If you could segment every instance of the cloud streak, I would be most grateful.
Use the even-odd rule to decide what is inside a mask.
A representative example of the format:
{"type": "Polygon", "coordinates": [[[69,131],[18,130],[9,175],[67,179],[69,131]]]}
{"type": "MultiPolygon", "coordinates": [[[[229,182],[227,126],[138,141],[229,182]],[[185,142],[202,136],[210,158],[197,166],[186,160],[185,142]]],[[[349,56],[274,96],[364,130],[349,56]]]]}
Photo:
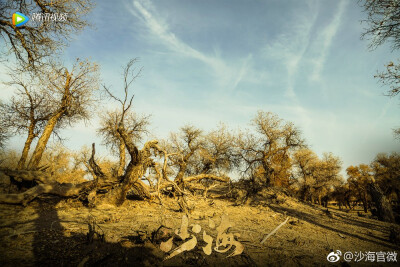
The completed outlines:
{"type": "Polygon", "coordinates": [[[164,45],[168,47],[171,50],[182,55],[199,60],[207,64],[215,70],[220,72],[225,70],[227,68],[224,63],[220,60],[216,58],[208,56],[193,48],[176,37],[176,35],[169,30],[167,23],[163,22],[157,17],[152,14],[157,12],[153,9],[150,1],[146,1],[146,8],[141,2],[137,1],[133,1],[133,5],[135,8],[135,10],[131,10],[131,13],[143,21],[150,31],[153,34],[163,41],[164,45]]]}
{"type": "Polygon", "coordinates": [[[314,45],[314,50],[320,48],[319,52],[319,56],[313,60],[314,68],[313,72],[309,78],[313,81],[321,81],[321,71],[323,70],[326,59],[333,40],[339,28],[341,21],[341,19],[344,13],[346,5],[347,5],[347,1],[341,0],[338,5],[337,11],[332,20],[323,31],[321,31],[314,45]]]}
{"type": "Polygon", "coordinates": [[[310,34],[318,14],[318,5],[309,4],[309,9],[305,13],[303,12],[296,13],[293,20],[290,21],[286,27],[287,28],[275,41],[270,44],[268,44],[264,50],[264,55],[269,58],[271,57],[282,61],[287,71],[287,86],[285,94],[288,98],[297,101],[295,90],[295,82],[294,80],[298,70],[298,68],[306,52],[310,42],[310,34]]]}
{"type": "Polygon", "coordinates": [[[206,64],[212,69],[217,82],[218,87],[223,90],[230,92],[234,90],[240,82],[244,79],[254,80],[264,75],[257,75],[257,71],[253,69],[249,72],[252,55],[250,54],[245,58],[239,60],[239,63],[235,62],[226,63],[220,56],[214,56],[208,55],[192,47],[177,37],[171,30],[166,22],[159,15],[150,0],[142,1],[133,0],[133,8],[128,9],[134,16],[141,20],[144,25],[149,29],[150,33],[158,39],[162,41],[162,44],[170,50],[185,57],[186,57],[198,60],[206,64]]]}

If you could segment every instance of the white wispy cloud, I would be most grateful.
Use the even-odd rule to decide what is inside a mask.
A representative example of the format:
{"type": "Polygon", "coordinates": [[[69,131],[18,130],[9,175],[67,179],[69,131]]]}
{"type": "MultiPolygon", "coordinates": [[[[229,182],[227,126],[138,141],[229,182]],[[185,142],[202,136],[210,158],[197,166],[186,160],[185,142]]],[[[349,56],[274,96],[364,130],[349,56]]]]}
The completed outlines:
{"type": "Polygon", "coordinates": [[[236,88],[237,86],[243,78],[244,77],[248,74],[249,64],[249,63],[252,59],[252,54],[250,54],[243,62],[239,72],[234,82],[232,90],[236,88]]]}
{"type": "Polygon", "coordinates": [[[215,70],[220,72],[224,72],[227,67],[224,62],[214,57],[208,56],[193,48],[181,40],[172,32],[170,30],[167,23],[159,16],[150,1],[133,1],[133,5],[135,9],[130,9],[131,13],[140,19],[148,28],[152,34],[156,36],[171,50],[182,55],[192,58],[197,59],[207,64],[215,70]]]}
{"type": "Polygon", "coordinates": [[[268,44],[264,50],[264,56],[271,58],[275,58],[281,61],[285,65],[287,72],[287,87],[285,95],[291,99],[297,101],[295,90],[294,78],[298,70],[298,67],[304,56],[309,45],[310,39],[310,34],[318,14],[318,4],[315,2],[310,3],[307,12],[299,12],[294,16],[292,20],[288,21],[287,25],[285,26],[286,30],[281,34],[270,44],[268,44]]]}
{"type": "Polygon", "coordinates": [[[252,59],[252,55],[250,53],[246,58],[237,60],[233,64],[230,60],[229,64],[223,60],[218,53],[214,53],[214,55],[208,55],[192,47],[176,36],[170,28],[168,24],[158,13],[151,1],[147,0],[138,1],[134,0],[133,5],[129,10],[134,16],[141,20],[143,24],[148,28],[150,33],[160,41],[165,46],[170,50],[180,55],[190,58],[196,59],[208,65],[213,71],[218,87],[230,91],[235,89],[242,79],[254,79],[257,75],[257,71],[253,70],[249,73],[250,63],[252,59]]]}
{"type": "MultiPolygon", "coordinates": [[[[151,32],[160,38],[168,48],[174,51],[196,59],[198,59],[208,64],[214,68],[219,69],[224,67],[222,62],[214,58],[206,56],[202,53],[183,42],[175,36],[175,34],[170,31],[166,22],[160,21],[160,18],[155,17],[152,13],[157,11],[146,9],[142,3],[138,1],[134,1],[133,4],[136,9],[139,13],[133,13],[137,16],[139,14],[144,22],[151,32]]],[[[149,7],[151,6],[149,1],[147,1],[149,7]]]]}
{"type": "Polygon", "coordinates": [[[314,65],[314,69],[312,75],[311,73],[310,79],[314,81],[320,81],[320,74],[324,67],[325,62],[330,48],[333,40],[339,28],[341,21],[341,19],[344,13],[346,5],[347,5],[348,1],[343,0],[339,2],[337,10],[332,20],[325,28],[325,29],[320,32],[317,38],[314,43],[313,48],[318,52],[318,56],[313,61],[314,65]]]}

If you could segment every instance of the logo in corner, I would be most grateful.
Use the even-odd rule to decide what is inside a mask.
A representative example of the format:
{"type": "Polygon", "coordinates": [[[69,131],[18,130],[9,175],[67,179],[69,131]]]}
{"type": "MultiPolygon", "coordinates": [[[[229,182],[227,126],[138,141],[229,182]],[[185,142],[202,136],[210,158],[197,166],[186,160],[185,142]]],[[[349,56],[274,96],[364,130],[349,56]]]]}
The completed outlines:
{"type": "Polygon", "coordinates": [[[340,259],[340,257],[342,254],[340,250],[337,250],[336,253],[332,251],[333,252],[330,252],[327,256],[327,260],[330,262],[335,263],[333,262],[338,262],[340,259]]]}
{"type": "Polygon", "coordinates": [[[15,12],[12,16],[12,23],[14,26],[19,27],[25,24],[29,21],[29,18],[23,14],[19,12],[15,12]]]}

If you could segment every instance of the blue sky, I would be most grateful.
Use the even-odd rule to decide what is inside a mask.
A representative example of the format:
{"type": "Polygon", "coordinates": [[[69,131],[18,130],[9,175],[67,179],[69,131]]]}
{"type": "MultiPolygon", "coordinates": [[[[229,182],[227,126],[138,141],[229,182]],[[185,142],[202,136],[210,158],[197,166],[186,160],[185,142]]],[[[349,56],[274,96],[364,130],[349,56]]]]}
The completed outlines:
{"type": "MultiPolygon", "coordinates": [[[[332,152],[343,159],[345,169],[349,165],[371,162],[378,152],[400,151],[400,142],[393,139],[392,129],[400,126],[400,99],[383,96],[384,89],[373,76],[388,62],[400,57],[399,52],[392,52],[387,44],[373,51],[367,50],[368,41],[359,39],[365,25],[359,22],[366,16],[355,1],[249,1],[237,1],[129,0],[123,1],[97,1],[97,5],[89,17],[95,28],[88,28],[73,40],[64,55],[66,61],[79,57],[88,57],[100,64],[102,82],[112,87],[116,94],[121,86],[122,68],[129,58],[141,58],[138,66],[143,66],[142,76],[132,85],[135,94],[134,109],[138,113],[152,114],[152,131],[156,137],[165,138],[172,131],[176,131],[185,124],[191,123],[205,130],[214,129],[220,121],[234,129],[246,129],[258,110],[271,111],[298,126],[310,147],[320,156],[324,152],[332,152]]],[[[96,119],[89,125],[79,124],[63,133],[68,139],[65,146],[77,149],[92,142],[102,143],[96,135],[96,119]]],[[[22,145],[16,139],[10,143],[18,149],[22,149],[22,145]]],[[[103,108],[110,108],[113,104],[109,103],[103,108]]]]}

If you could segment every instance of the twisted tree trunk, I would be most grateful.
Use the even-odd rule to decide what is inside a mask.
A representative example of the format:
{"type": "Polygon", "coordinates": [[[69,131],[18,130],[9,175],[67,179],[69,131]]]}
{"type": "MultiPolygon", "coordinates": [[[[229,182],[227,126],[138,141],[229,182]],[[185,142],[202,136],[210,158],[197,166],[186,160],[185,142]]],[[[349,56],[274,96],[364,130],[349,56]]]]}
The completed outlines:
{"type": "Polygon", "coordinates": [[[155,140],[146,142],[142,150],[139,151],[132,141],[129,137],[124,128],[123,125],[119,125],[117,132],[121,137],[130,156],[130,160],[124,174],[121,178],[121,183],[117,186],[108,192],[104,198],[103,201],[119,206],[123,204],[126,198],[128,191],[134,186],[141,197],[150,197],[149,188],[144,183],[140,181],[140,178],[143,177],[146,172],[147,168],[155,164],[151,158],[151,149],[158,149],[157,145],[159,141],[155,140]]]}

